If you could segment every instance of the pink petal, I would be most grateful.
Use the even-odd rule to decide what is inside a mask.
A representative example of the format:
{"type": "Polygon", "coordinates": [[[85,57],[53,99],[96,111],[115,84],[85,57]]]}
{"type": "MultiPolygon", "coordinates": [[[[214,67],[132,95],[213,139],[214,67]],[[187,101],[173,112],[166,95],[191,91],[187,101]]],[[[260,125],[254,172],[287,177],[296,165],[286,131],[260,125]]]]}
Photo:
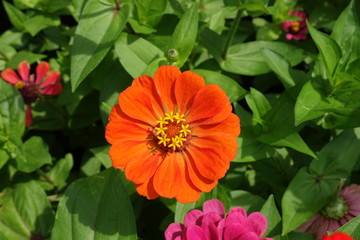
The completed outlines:
{"type": "Polygon", "coordinates": [[[202,211],[195,209],[187,213],[184,218],[184,224],[186,227],[194,225],[199,225],[201,224],[201,220],[204,214],[202,211]]]}
{"type": "Polygon", "coordinates": [[[165,230],[164,235],[166,240],[181,240],[181,237],[183,232],[185,228],[183,224],[177,223],[173,223],[168,226],[169,227],[165,230]]]}
{"type": "Polygon", "coordinates": [[[205,202],[203,206],[203,212],[206,213],[213,212],[218,214],[219,216],[224,217],[225,213],[225,209],[224,206],[221,201],[220,201],[216,199],[212,199],[205,202]]]}
{"type": "Polygon", "coordinates": [[[235,240],[259,240],[259,238],[252,232],[248,232],[243,234],[238,238],[235,240]]]}
{"type": "Polygon", "coordinates": [[[29,103],[26,107],[25,114],[26,118],[26,122],[25,123],[26,127],[28,127],[32,125],[32,117],[31,106],[29,103]]]}
{"type": "Polygon", "coordinates": [[[212,212],[205,214],[202,220],[201,227],[203,230],[208,239],[215,240],[221,240],[221,238],[218,238],[218,230],[216,226],[218,222],[222,219],[217,213],[212,212]]]}
{"type": "Polygon", "coordinates": [[[202,228],[196,225],[194,225],[186,228],[185,233],[185,238],[183,239],[188,240],[211,240],[207,238],[202,228]]]}
{"type": "Polygon", "coordinates": [[[218,239],[223,239],[223,235],[225,226],[225,220],[223,219],[219,221],[217,227],[218,235],[218,239]]]}
{"type": "MultiPolygon", "coordinates": [[[[245,233],[246,233],[248,229],[242,224],[236,222],[233,222],[226,224],[224,231],[224,240],[232,240],[241,239],[240,237],[245,233]]],[[[258,237],[254,239],[258,240],[258,237]]],[[[255,237],[257,236],[254,233],[255,237]]]]}
{"type": "Polygon", "coordinates": [[[248,226],[250,226],[251,231],[257,234],[258,237],[260,237],[266,232],[267,226],[267,220],[265,216],[258,212],[255,212],[251,214],[247,217],[248,226]]]}
{"type": "Polygon", "coordinates": [[[61,77],[58,71],[54,71],[50,73],[49,73],[46,78],[41,84],[40,87],[42,90],[41,89],[41,94],[52,95],[56,95],[62,92],[62,86],[59,80],[60,80],[60,76],[61,77]]]}
{"type": "Polygon", "coordinates": [[[44,76],[48,73],[50,69],[50,65],[46,62],[41,62],[37,65],[36,70],[36,78],[35,83],[40,84],[40,83],[44,76]]]}
{"type": "Polygon", "coordinates": [[[246,218],[247,216],[246,210],[240,207],[235,207],[231,209],[230,209],[228,213],[228,216],[232,215],[233,213],[237,213],[243,216],[243,218],[246,218]]]}
{"type": "Polygon", "coordinates": [[[286,39],[290,40],[293,39],[294,35],[293,37],[293,34],[286,34],[286,39]]]}
{"type": "Polygon", "coordinates": [[[11,84],[15,85],[17,82],[21,81],[21,80],[14,70],[9,68],[6,69],[1,72],[1,77],[6,81],[11,84]]]}
{"type": "Polygon", "coordinates": [[[29,81],[30,66],[28,62],[27,61],[23,61],[19,64],[18,68],[18,72],[22,80],[26,82],[27,81],[29,81]]]}

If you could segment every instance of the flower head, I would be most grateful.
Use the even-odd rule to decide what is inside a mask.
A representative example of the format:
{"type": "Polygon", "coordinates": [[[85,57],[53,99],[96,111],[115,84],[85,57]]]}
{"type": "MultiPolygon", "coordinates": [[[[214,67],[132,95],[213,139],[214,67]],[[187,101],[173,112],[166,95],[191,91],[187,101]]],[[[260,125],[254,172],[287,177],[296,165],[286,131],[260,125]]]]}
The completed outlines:
{"type": "MultiPolygon", "coordinates": [[[[360,185],[352,184],[342,189],[336,199],[332,201],[327,205],[314,217],[300,226],[297,230],[316,234],[317,239],[321,239],[322,236],[327,233],[327,231],[333,232],[349,221],[353,218],[360,214],[360,185]]],[[[336,238],[330,238],[333,239],[338,239],[336,238]]]]}
{"type": "Polygon", "coordinates": [[[240,132],[240,122],[238,117],[231,112],[232,108],[224,91],[215,84],[206,85],[202,77],[190,71],[182,72],[175,66],[161,66],[155,73],[154,78],[144,75],[134,80],[131,86],[119,94],[118,103],[112,109],[106,129],[106,139],[112,145],[109,153],[114,167],[125,170],[125,176],[136,184],[137,192],[149,199],[153,199],[159,196],[176,199],[181,202],[193,202],[198,199],[202,191],[211,191],[216,185],[218,180],[224,176],[232,159],[236,156],[237,148],[236,138],[240,132]]]}
{"type": "Polygon", "coordinates": [[[32,122],[31,107],[31,103],[32,103],[40,99],[41,95],[56,95],[62,92],[62,86],[60,80],[60,73],[56,71],[49,72],[51,66],[46,62],[41,62],[37,65],[36,70],[36,75],[30,74],[30,64],[26,61],[24,61],[19,64],[17,74],[13,69],[7,68],[1,72],[1,76],[4,80],[13,85],[19,90],[24,100],[24,102],[27,106],[26,111],[26,126],[30,126],[32,122]]]}
{"type": "Polygon", "coordinates": [[[203,206],[203,211],[197,210],[192,210],[188,213],[186,215],[184,219],[184,224],[178,223],[174,223],[170,224],[164,233],[166,240],[191,240],[195,239],[214,240],[273,240],[270,238],[260,238],[266,232],[267,224],[267,220],[261,213],[257,212],[253,213],[248,216],[246,211],[243,208],[237,207],[232,208],[225,216],[225,209],[222,203],[218,199],[213,199],[205,202],[203,206]]]}
{"type": "Polygon", "coordinates": [[[355,239],[350,236],[344,233],[340,232],[336,232],[331,235],[325,234],[322,238],[321,240],[353,240],[355,239]]]}
{"type": "Polygon", "coordinates": [[[308,30],[306,26],[306,22],[307,16],[305,12],[303,12],[295,10],[296,11],[291,11],[287,14],[290,16],[293,15],[299,17],[300,19],[301,20],[296,20],[286,21],[282,23],[282,27],[287,34],[286,33],[286,38],[289,40],[293,39],[298,40],[305,40],[307,39],[307,35],[306,35],[308,30]]]}

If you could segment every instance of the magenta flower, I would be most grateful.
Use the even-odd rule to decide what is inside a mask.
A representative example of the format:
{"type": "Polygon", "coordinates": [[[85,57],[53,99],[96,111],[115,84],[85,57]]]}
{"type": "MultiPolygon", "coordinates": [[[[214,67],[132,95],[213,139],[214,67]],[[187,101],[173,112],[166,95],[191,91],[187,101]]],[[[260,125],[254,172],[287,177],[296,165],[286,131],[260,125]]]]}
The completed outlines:
{"type": "Polygon", "coordinates": [[[340,191],[339,195],[336,199],[332,201],[311,219],[300,226],[297,230],[303,232],[307,232],[315,234],[317,239],[321,239],[322,236],[328,232],[333,232],[349,221],[355,217],[360,214],[360,185],[351,184],[340,191]]]}
{"type": "Polygon", "coordinates": [[[308,28],[307,30],[306,22],[307,16],[305,12],[301,12],[296,10],[295,11],[291,11],[287,14],[290,16],[290,15],[294,15],[300,18],[301,18],[301,20],[289,21],[282,23],[282,27],[287,34],[286,33],[286,38],[289,40],[293,39],[298,40],[306,40],[307,38],[307,34],[308,28]]]}
{"type": "Polygon", "coordinates": [[[216,199],[211,199],[213,200],[206,201],[203,206],[203,211],[197,210],[192,210],[188,213],[186,215],[184,219],[184,224],[178,223],[173,223],[169,225],[165,232],[165,236],[166,240],[274,240],[270,238],[260,238],[265,233],[267,226],[267,220],[260,212],[254,212],[248,216],[245,210],[239,207],[235,207],[230,210],[226,216],[225,213],[225,209],[222,203],[216,199]]]}
{"type": "Polygon", "coordinates": [[[40,99],[42,95],[56,95],[62,92],[62,86],[60,80],[61,74],[57,71],[49,72],[51,66],[46,62],[41,62],[37,65],[36,70],[36,77],[32,73],[30,76],[30,64],[26,61],[24,61],[19,64],[18,69],[18,75],[13,69],[7,68],[1,72],[1,76],[4,80],[13,85],[19,90],[23,98],[26,105],[26,126],[30,126],[32,123],[31,107],[31,103],[32,103],[40,99]]]}

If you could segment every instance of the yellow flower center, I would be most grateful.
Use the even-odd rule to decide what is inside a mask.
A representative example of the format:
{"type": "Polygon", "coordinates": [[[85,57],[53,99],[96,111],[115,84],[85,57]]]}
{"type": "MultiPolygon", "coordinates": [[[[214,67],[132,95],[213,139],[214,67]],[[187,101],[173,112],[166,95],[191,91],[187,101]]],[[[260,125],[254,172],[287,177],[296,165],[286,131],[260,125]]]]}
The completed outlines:
{"type": "Polygon", "coordinates": [[[295,22],[295,21],[291,23],[291,30],[294,32],[298,32],[300,28],[300,23],[299,22],[295,22]]]}
{"type": "Polygon", "coordinates": [[[159,119],[156,126],[154,130],[155,135],[158,140],[158,145],[169,150],[171,149],[173,151],[180,150],[184,147],[186,142],[188,141],[191,136],[191,131],[189,128],[189,124],[186,124],[186,119],[184,118],[184,114],[180,115],[177,113],[173,114],[173,112],[169,113],[171,114],[165,113],[165,117],[159,119]]]}
{"type": "Polygon", "coordinates": [[[14,86],[15,86],[15,88],[19,90],[24,88],[25,86],[25,85],[22,81],[18,81],[14,86]]]}

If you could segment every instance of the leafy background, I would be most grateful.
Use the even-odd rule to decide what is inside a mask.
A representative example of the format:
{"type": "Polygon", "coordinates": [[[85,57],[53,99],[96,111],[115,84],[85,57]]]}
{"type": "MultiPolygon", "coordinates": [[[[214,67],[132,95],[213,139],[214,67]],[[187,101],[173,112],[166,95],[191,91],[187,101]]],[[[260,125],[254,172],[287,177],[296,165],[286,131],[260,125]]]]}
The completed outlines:
{"type": "MultiPolygon", "coordinates": [[[[1,2],[0,70],[17,67],[21,61],[26,60],[34,67],[36,62],[47,61],[62,74],[63,92],[57,97],[35,103],[33,107],[34,124],[28,128],[24,127],[24,103],[18,91],[4,81],[0,81],[0,239],[162,239],[164,230],[172,222],[181,222],[185,214],[192,208],[200,208],[205,200],[219,198],[227,207],[242,206],[249,212],[260,211],[268,217],[269,225],[265,235],[277,239],[314,239],[313,235],[293,231],[301,224],[313,216],[326,205],[342,184],[360,183],[359,172],[360,138],[360,47],[359,2],[346,0],[296,0],[122,0],[14,0],[1,2]],[[205,77],[206,82],[218,84],[227,94],[236,114],[241,118],[242,131],[238,141],[238,153],[226,176],[212,192],[203,194],[197,203],[181,204],[172,199],[161,198],[149,201],[135,193],[134,185],[126,179],[121,171],[112,168],[108,153],[109,147],[104,138],[104,129],[110,109],[116,103],[118,94],[131,84],[132,79],[142,74],[152,75],[159,66],[166,64],[178,66],[182,71],[191,70],[205,77]],[[288,12],[295,9],[306,11],[308,15],[309,38],[303,41],[287,40],[280,24],[289,19],[288,12]]],[[[360,218],[357,217],[341,229],[359,239],[360,218]]]]}

